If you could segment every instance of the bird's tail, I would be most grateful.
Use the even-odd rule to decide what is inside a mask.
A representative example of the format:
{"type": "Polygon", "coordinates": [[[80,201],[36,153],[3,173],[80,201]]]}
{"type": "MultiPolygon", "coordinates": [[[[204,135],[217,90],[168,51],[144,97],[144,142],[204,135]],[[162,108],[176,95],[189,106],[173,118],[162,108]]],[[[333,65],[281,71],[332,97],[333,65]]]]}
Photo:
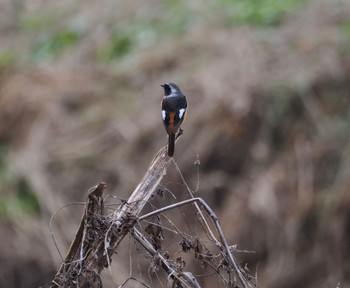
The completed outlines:
{"type": "Polygon", "coordinates": [[[171,133],[170,135],[169,133],[168,140],[168,155],[169,157],[173,157],[175,148],[175,134],[171,133]]]}

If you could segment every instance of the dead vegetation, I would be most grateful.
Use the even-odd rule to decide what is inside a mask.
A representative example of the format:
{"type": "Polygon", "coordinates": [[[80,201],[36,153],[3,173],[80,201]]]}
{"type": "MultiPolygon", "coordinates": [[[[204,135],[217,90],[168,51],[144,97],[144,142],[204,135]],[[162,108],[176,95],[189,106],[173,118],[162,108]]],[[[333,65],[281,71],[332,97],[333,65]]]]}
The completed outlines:
{"type": "MultiPolygon", "coordinates": [[[[191,190],[186,183],[175,161],[166,155],[166,147],[159,151],[153,160],[147,172],[128,200],[122,202],[116,210],[106,216],[103,195],[106,186],[103,182],[91,189],[81,223],[67,255],[63,261],[49,287],[103,287],[100,275],[104,268],[111,268],[112,262],[112,255],[118,253],[119,247],[124,238],[129,234],[144,250],[138,249],[149,262],[149,278],[156,274],[159,282],[168,287],[201,287],[197,277],[208,280],[212,278],[216,279],[216,287],[255,287],[251,277],[246,270],[239,265],[233,254],[236,249],[228,244],[216,215],[204,200],[194,196],[195,191],[191,190]],[[189,199],[156,209],[149,213],[139,216],[145,205],[150,204],[148,200],[152,195],[164,198],[166,191],[162,191],[161,181],[171,163],[175,165],[182,178],[186,187],[189,199]],[[181,228],[176,226],[171,217],[166,217],[166,212],[175,209],[179,210],[187,223],[187,227],[181,228]],[[191,205],[193,214],[192,218],[185,214],[183,208],[187,205],[191,205]],[[198,263],[188,267],[187,258],[198,263]],[[174,238],[181,240],[177,243],[178,247],[174,249],[174,238]],[[167,277],[162,278],[159,272],[161,268],[167,277]]],[[[111,275],[116,282],[123,283],[120,287],[124,287],[130,279],[140,283],[146,287],[150,287],[144,277],[137,277],[131,268],[129,278],[124,280],[122,275],[114,274],[110,269],[111,275]]],[[[132,267],[132,261],[128,264],[132,267]]],[[[136,252],[131,252],[131,256],[136,252]]]]}

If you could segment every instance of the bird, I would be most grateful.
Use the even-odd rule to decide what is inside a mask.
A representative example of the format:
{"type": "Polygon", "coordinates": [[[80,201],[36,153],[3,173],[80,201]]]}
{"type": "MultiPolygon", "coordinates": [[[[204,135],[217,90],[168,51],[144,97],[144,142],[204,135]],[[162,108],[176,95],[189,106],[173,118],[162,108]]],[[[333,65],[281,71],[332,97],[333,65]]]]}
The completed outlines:
{"type": "Polygon", "coordinates": [[[187,108],[187,101],[185,96],[177,85],[173,83],[169,82],[161,85],[164,89],[164,97],[162,101],[162,118],[165,129],[168,135],[168,156],[173,157],[175,150],[175,138],[178,131],[186,116],[187,108]]]}

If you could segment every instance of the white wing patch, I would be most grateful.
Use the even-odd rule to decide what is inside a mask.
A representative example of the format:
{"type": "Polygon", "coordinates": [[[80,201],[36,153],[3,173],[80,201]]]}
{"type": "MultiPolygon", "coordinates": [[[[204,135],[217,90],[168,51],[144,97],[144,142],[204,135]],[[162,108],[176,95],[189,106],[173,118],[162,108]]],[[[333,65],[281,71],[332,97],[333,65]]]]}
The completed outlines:
{"type": "Polygon", "coordinates": [[[165,120],[166,116],[166,111],[164,110],[162,110],[162,119],[165,120]]]}
{"type": "Polygon", "coordinates": [[[179,110],[179,118],[182,119],[184,115],[185,111],[185,109],[183,108],[179,110]]]}

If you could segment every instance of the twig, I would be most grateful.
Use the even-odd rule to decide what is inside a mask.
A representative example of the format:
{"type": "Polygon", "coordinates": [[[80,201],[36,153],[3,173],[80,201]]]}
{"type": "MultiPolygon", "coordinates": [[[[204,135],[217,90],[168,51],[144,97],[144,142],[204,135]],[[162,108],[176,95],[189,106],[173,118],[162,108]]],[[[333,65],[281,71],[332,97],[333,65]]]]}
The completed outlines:
{"type": "MultiPolygon", "coordinates": [[[[54,244],[56,248],[57,252],[58,252],[61,259],[63,262],[63,257],[59,248],[56,240],[55,237],[53,230],[53,221],[56,215],[62,210],[70,206],[77,205],[83,205],[86,203],[76,202],[74,203],[72,203],[65,205],[54,212],[50,219],[49,224],[51,237],[54,244]]],[[[80,237],[77,235],[80,235],[79,230],[76,236],[76,237],[80,237]]],[[[80,230],[80,227],[79,228],[80,230]]]]}
{"type": "Polygon", "coordinates": [[[181,202],[170,205],[151,212],[140,217],[139,220],[140,221],[150,217],[158,214],[163,213],[169,210],[195,202],[199,202],[206,211],[213,221],[219,235],[221,242],[219,246],[223,252],[227,255],[228,261],[234,268],[235,271],[244,287],[245,288],[252,287],[249,282],[245,278],[240,269],[234,257],[231,252],[229,245],[228,245],[223,232],[218,218],[214,212],[209,206],[202,198],[197,197],[191,199],[185,200],[181,202]]]}
{"type": "MultiPolygon", "coordinates": [[[[209,232],[209,233],[208,237],[220,248],[221,244],[220,243],[216,238],[210,228],[201,210],[195,201],[194,206],[199,216],[200,216],[199,219],[202,225],[203,225],[207,228],[204,230],[209,232]]],[[[193,193],[189,187],[182,173],[175,160],[173,160],[173,162],[184,184],[190,197],[193,198],[195,198],[193,193]]]]}
{"type": "Polygon", "coordinates": [[[125,285],[131,280],[133,280],[137,282],[147,288],[151,288],[151,287],[139,280],[134,277],[131,277],[131,276],[125,280],[118,288],[121,288],[125,285]]]}
{"type": "Polygon", "coordinates": [[[160,260],[161,265],[162,267],[169,276],[168,278],[168,282],[171,281],[177,281],[183,285],[185,285],[180,287],[196,288],[200,288],[200,286],[194,276],[189,272],[180,272],[176,270],[168,263],[169,261],[163,257],[163,255],[154,249],[151,243],[135,228],[131,231],[132,236],[149,252],[152,257],[155,257],[160,260]]]}

